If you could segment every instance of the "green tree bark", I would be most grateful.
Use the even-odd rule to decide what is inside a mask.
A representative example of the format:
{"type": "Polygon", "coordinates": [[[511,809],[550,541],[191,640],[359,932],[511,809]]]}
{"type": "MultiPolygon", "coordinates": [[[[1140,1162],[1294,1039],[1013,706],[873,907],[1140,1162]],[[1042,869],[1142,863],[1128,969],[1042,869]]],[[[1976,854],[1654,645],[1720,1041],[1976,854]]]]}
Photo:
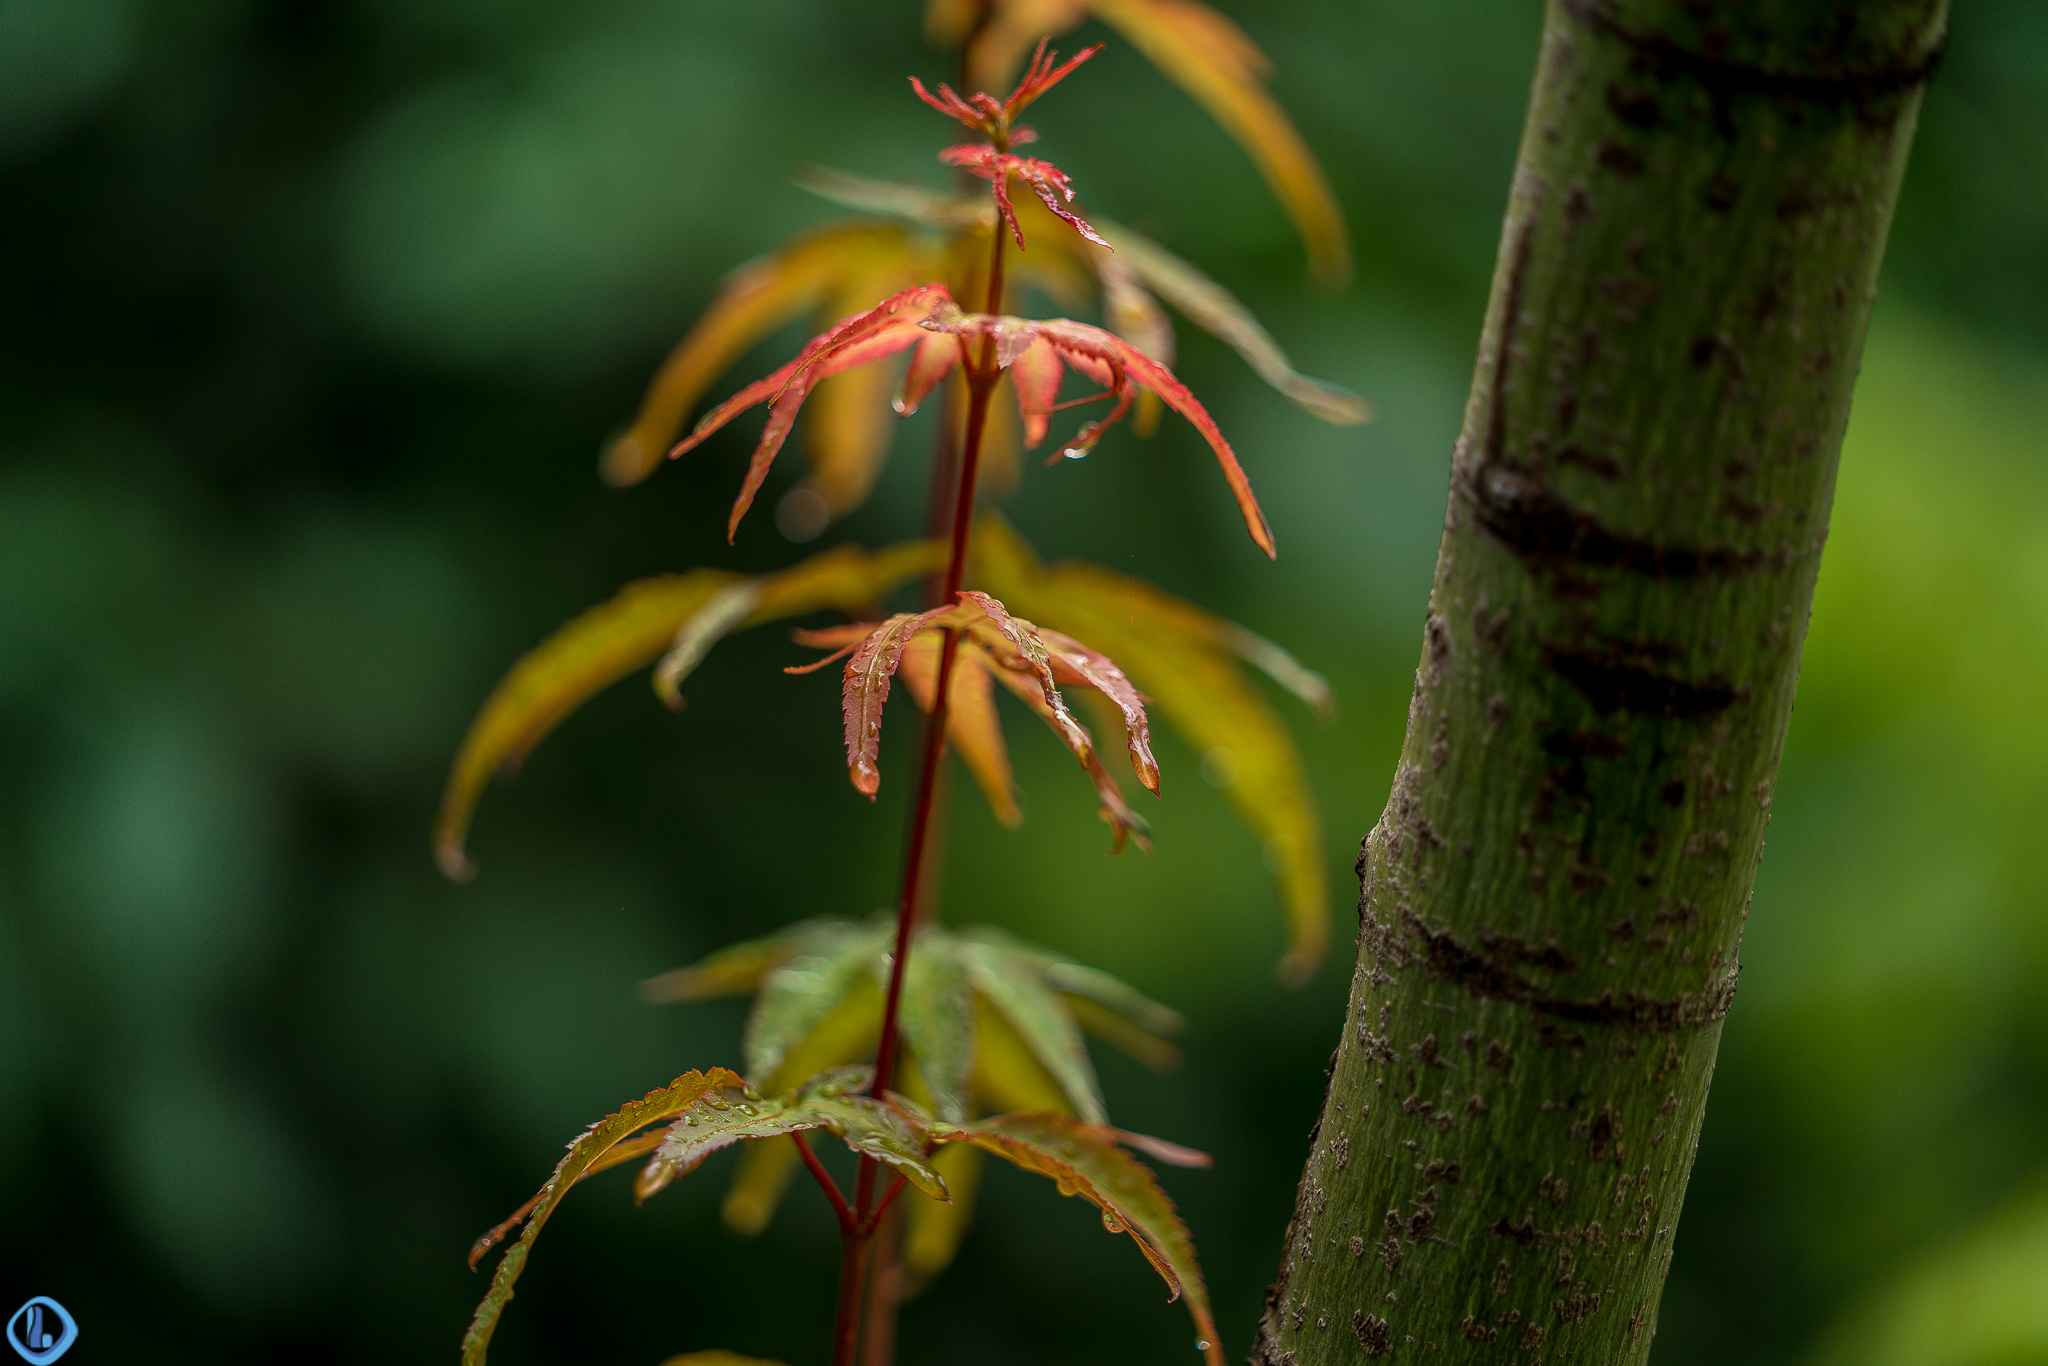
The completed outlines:
{"type": "Polygon", "coordinates": [[[1945,35],[1946,0],[1551,0],[1472,391],[1463,425],[1405,743],[1387,810],[1362,846],[1359,956],[1344,1030],[1253,1363],[1296,1366],[1431,1354],[1430,1360],[1640,1362],[1646,1358],[1700,1126],[1785,733],[1868,309],[1921,95],[1945,35]]]}

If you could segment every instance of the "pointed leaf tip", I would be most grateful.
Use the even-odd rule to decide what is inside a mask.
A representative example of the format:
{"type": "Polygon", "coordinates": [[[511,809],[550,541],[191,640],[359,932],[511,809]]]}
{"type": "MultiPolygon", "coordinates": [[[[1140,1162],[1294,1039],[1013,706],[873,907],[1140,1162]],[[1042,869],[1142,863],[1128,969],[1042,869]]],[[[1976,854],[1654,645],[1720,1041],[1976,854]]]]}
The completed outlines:
{"type": "MultiPolygon", "coordinates": [[[[1237,662],[1245,654],[1259,655],[1240,628],[1139,579],[1075,561],[1046,566],[1006,521],[989,513],[976,528],[970,580],[1041,622],[1071,632],[1113,656],[1147,698],[1147,712],[1170,723],[1198,755],[1219,747],[1231,750],[1237,772],[1224,794],[1262,846],[1275,843],[1294,856],[1270,865],[1288,928],[1285,980],[1299,982],[1322,960],[1330,930],[1324,834],[1300,754],[1286,726],[1237,662]]],[[[1269,655],[1257,662],[1286,676],[1290,667],[1269,655]]]]}
{"type": "Polygon", "coordinates": [[[1294,126],[1264,85],[1271,63],[1232,20],[1208,5],[1191,0],[1086,0],[1088,10],[1135,45],[1156,67],[1206,109],[1246,150],[1301,234],[1308,251],[1311,275],[1326,288],[1340,289],[1350,280],[1352,265],[1348,230],[1326,176],[1294,126]]]}
{"type": "Polygon", "coordinates": [[[678,636],[695,622],[719,626],[710,640],[734,626],[762,622],[831,606],[850,612],[943,562],[944,547],[932,542],[912,542],[867,554],[848,546],[817,554],[782,572],[750,581],[724,570],[703,569],[635,581],[565,625],[514,663],[480,708],[452,764],[433,834],[434,857],[443,874],[460,881],[476,873],[463,849],[472,816],[492,774],[512,772],[552,729],[599,691],[679,645],[678,636]],[[702,616],[716,600],[736,609],[738,598],[720,599],[721,592],[744,585],[759,595],[751,612],[702,616]]]}
{"type": "Polygon", "coordinates": [[[742,412],[767,401],[769,414],[728,520],[728,543],[736,538],[737,526],[752,504],[812,388],[830,376],[886,358],[918,342],[925,334],[919,323],[935,307],[952,302],[945,284],[935,282],[904,290],[812,339],[793,360],[745,388],[706,414],[694,431],[671,451],[672,457],[688,452],[742,412]]]}
{"type": "Polygon", "coordinates": [[[874,628],[853,651],[844,668],[842,689],[845,744],[851,780],[856,789],[874,799],[881,781],[877,763],[883,708],[906,647],[918,632],[955,609],[943,606],[924,612],[896,614],[874,628]]]}
{"type": "Polygon", "coordinates": [[[909,269],[913,239],[900,225],[867,220],[826,226],[733,273],[719,294],[663,364],[648,389],[632,427],[611,444],[601,460],[600,473],[614,487],[629,487],[648,477],[673,445],[688,413],[716,377],[755,344],[784,323],[816,307],[839,284],[879,262],[893,262],[909,269]]]}
{"type": "Polygon", "coordinates": [[[573,1142],[543,1189],[511,1219],[479,1240],[478,1257],[524,1217],[526,1228],[517,1242],[508,1248],[495,1269],[489,1290],[477,1309],[462,1342],[462,1366],[485,1366],[488,1346],[538,1236],[559,1203],[580,1179],[617,1163],[617,1153],[644,1151],[644,1141],[632,1137],[649,1125],[683,1112],[713,1090],[745,1090],[741,1078],[724,1069],[715,1067],[704,1073],[688,1072],[663,1090],[655,1091],[593,1125],[573,1142]]]}
{"type": "Polygon", "coordinates": [[[1100,328],[1064,319],[1041,321],[987,314],[966,314],[950,303],[937,307],[922,321],[925,329],[963,336],[992,337],[998,342],[998,364],[1010,369],[1040,341],[1057,350],[1062,360],[1102,385],[1117,401],[1109,413],[1084,427],[1064,453],[1073,458],[1087,453],[1105,430],[1123,418],[1140,387],[1151,391],[1195,426],[1211,449],[1236,500],[1253,541],[1272,559],[1277,553],[1272,531],[1235,453],[1210,414],[1170,369],[1124,338],[1100,328]]]}
{"type": "Polygon", "coordinates": [[[1108,1126],[1048,1113],[1002,1115],[965,1126],[933,1125],[932,1136],[945,1143],[971,1143],[1024,1169],[1050,1178],[1062,1192],[1087,1199],[1101,1210],[1107,1230],[1128,1234],[1169,1287],[1170,1299],[1183,1299],[1196,1326],[1210,1366],[1223,1366],[1224,1360],[1207,1291],[1189,1232],[1151,1171],[1117,1145],[1124,1135],[1108,1126]]]}

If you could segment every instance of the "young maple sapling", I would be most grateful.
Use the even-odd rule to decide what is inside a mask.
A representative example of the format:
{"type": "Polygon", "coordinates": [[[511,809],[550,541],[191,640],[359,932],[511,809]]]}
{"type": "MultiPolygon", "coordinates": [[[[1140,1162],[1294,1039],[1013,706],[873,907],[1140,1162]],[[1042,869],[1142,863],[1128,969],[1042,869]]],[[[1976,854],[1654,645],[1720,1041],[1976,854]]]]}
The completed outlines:
{"type": "MultiPolygon", "coordinates": [[[[1326,935],[1319,826],[1293,743],[1238,667],[1245,660],[1326,711],[1327,686],[1276,646],[1148,585],[1084,565],[1043,565],[1001,517],[976,512],[991,463],[1006,483],[1015,447],[1038,448],[1063,409],[1108,403],[1050,458],[1081,458],[1127,413],[1148,427],[1163,403],[1197,427],[1220,466],[1254,542],[1271,557],[1275,540],[1229,441],[1169,367],[1173,337],[1154,294],[1225,339],[1301,405],[1333,421],[1363,421],[1363,401],[1295,373],[1271,338],[1220,286],[1139,235],[1083,217],[1066,174],[1015,149],[1037,140],[1017,116],[1102,50],[1097,43],[1061,64],[1043,36],[1007,98],[910,81],[917,98],[978,135],[938,158],[989,185],[974,199],[819,172],[813,182],[830,197],[899,216],[829,228],[736,280],[657,378],[641,420],[606,460],[615,483],[644,478],[649,437],[665,442],[713,372],[793,307],[838,307],[860,289],[874,290],[780,367],[713,408],[668,454],[683,456],[754,406],[767,415],[727,525],[732,540],[809,400],[813,495],[842,512],[870,488],[881,452],[846,399],[906,417],[936,394],[944,398],[931,481],[934,538],[871,553],[844,546],[764,577],[706,569],[640,581],[568,625],[517,664],[485,704],[456,759],[436,836],[441,866],[453,877],[474,873],[462,844],[485,778],[515,765],[583,699],[650,661],[658,694],[680,707],[680,684],[724,634],[830,607],[849,615],[919,577],[930,579],[924,609],[795,633],[826,656],[785,671],[808,674],[840,659],[848,773],[857,791],[876,796],[884,705],[899,674],[925,714],[896,907],[874,921],[811,920],[646,983],[656,1001],[756,992],[739,1071],[692,1071],[589,1128],[536,1197],[476,1243],[471,1264],[519,1227],[464,1340],[464,1362],[480,1363],[541,1228],[573,1184],[618,1164],[644,1160],[634,1191],[643,1200],[723,1147],[747,1144],[724,1212],[742,1232],[764,1227],[794,1170],[809,1172],[836,1216],[842,1243],[833,1366],[889,1360],[897,1301],[946,1266],[964,1231],[982,1156],[992,1153],[1098,1205],[1111,1232],[1127,1232],[1190,1312],[1211,1366],[1224,1360],[1190,1235],[1133,1150],[1175,1165],[1207,1166],[1201,1153],[1111,1127],[1081,1033],[1085,1027],[1154,1066],[1172,1065],[1179,1016],[1110,976],[992,929],[943,927],[926,906],[944,755],[956,751],[1005,826],[1021,819],[994,696],[999,684],[1051,729],[1088,776],[1116,851],[1150,836],[1063,689],[1097,696],[1142,787],[1160,792],[1147,706],[1160,710],[1204,753],[1227,744],[1251,794],[1238,805],[1280,871],[1293,940],[1282,973],[1299,981],[1320,957],[1326,935]],[[1012,314],[1019,276],[1041,288],[1080,265],[1098,284],[1110,327],[1012,314]],[[841,1139],[856,1158],[850,1192],[810,1147],[820,1131],[841,1139]],[[875,384],[908,352],[886,410],[875,384]],[[1062,401],[1069,371],[1097,392],[1062,401]],[[1015,399],[1014,430],[996,404],[1000,388],[1015,399]]],[[[1181,12],[1142,19],[1174,34],[1181,12]]],[[[980,30],[964,46],[989,51],[980,30]]]]}

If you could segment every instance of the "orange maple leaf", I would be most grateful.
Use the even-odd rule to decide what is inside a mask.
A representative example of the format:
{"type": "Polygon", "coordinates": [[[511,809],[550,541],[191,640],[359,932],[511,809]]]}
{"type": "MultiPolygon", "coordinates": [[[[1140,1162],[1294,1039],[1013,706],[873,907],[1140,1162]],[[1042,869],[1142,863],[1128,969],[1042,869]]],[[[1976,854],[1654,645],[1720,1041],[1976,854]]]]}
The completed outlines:
{"type": "MultiPolygon", "coordinates": [[[[1062,200],[1070,202],[1076,197],[1068,176],[1051,163],[1002,151],[993,145],[968,143],[951,146],[939,152],[939,160],[990,181],[997,209],[1020,249],[1027,246],[1006,187],[1012,174],[1025,181],[1053,214],[1070,225],[1087,240],[1108,249],[1114,249],[1083,218],[1063,206],[1062,200]]],[[[1035,134],[1029,128],[1017,128],[1012,140],[1035,140],[1035,134]],[[1031,132],[1031,139],[1016,136],[1031,132]]]]}
{"type": "MultiPolygon", "coordinates": [[[[1145,821],[1128,807],[1116,782],[1101,763],[1091,734],[1067,707],[1059,685],[1089,687],[1105,695],[1122,715],[1129,758],[1141,783],[1157,795],[1160,775],[1152,750],[1143,697],[1113,661],[1080,642],[1010,614],[1001,602],[983,592],[962,591],[957,605],[892,616],[885,620],[794,633],[797,642],[832,650],[832,654],[785,672],[806,674],[847,655],[841,695],[849,773],[855,788],[873,799],[880,788],[879,754],[881,715],[894,677],[914,656],[914,647],[944,630],[961,632],[954,668],[988,675],[1014,693],[1062,739],[1094,783],[1104,819],[1111,825],[1117,850],[1130,837],[1149,850],[1145,821]]],[[[977,727],[976,745],[1000,753],[1001,737],[977,727]]],[[[1008,784],[1007,761],[991,757],[986,767],[1008,784]]]]}
{"type": "Polygon", "coordinates": [[[1085,49],[1067,62],[1056,66],[1057,54],[1046,51],[1049,38],[1042,38],[1019,84],[1004,101],[982,91],[964,99],[942,82],[935,96],[915,77],[910,78],[914,93],[932,108],[984,135],[988,142],[956,145],[940,151],[939,160],[991,181],[994,204],[1021,250],[1026,244],[1007,190],[1012,174],[1025,181],[1053,214],[1075,228],[1086,239],[1108,249],[1109,245],[1085,220],[1063,206],[1076,197],[1068,176],[1050,163],[1013,154],[1013,147],[1037,141],[1036,130],[1012,122],[1016,115],[1088,59],[1102,50],[1102,43],[1085,49]]]}
{"type": "Polygon", "coordinates": [[[713,408],[671,453],[671,459],[689,451],[746,409],[767,401],[770,414],[728,521],[729,542],[757,493],[812,387],[825,377],[917,347],[894,407],[905,416],[962,360],[961,349],[967,338],[994,338],[996,367],[1011,371],[1031,446],[1042,439],[1050,413],[1065,405],[1054,402],[1065,367],[1071,366],[1101,386],[1116,405],[1106,417],[1086,425],[1060,453],[1072,459],[1087,455],[1104,431],[1126,414],[1136,391],[1149,389],[1196,426],[1210,445],[1234,494],[1253,540],[1271,557],[1277,554],[1273,536],[1241,465],[1214,420],[1170,370],[1130,342],[1100,328],[1064,319],[1040,320],[961,312],[942,283],[908,289],[812,340],[794,360],[713,408]]]}
{"type": "Polygon", "coordinates": [[[942,81],[935,96],[914,75],[909,81],[918,97],[937,111],[986,136],[1005,149],[1012,144],[1034,140],[1035,132],[1013,125],[1014,118],[1037,99],[1104,48],[1100,43],[1083,50],[1063,64],[1057,64],[1057,52],[1048,52],[1049,36],[1041,38],[1023,77],[1007,98],[998,100],[984,90],[964,99],[942,81]]]}

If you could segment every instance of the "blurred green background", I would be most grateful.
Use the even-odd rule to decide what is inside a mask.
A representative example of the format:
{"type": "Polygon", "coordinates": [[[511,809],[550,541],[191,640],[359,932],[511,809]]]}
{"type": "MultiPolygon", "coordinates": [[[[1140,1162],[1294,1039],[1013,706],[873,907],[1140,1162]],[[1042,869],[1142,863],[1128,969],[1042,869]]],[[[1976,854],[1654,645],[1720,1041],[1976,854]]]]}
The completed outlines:
{"type": "MultiPolygon", "coordinates": [[[[84,1325],[74,1361],[447,1361],[483,1283],[462,1265],[468,1242],[531,1192],[581,1126],[687,1067],[735,1061],[741,1006],[642,1007],[636,980],[803,915],[864,914],[891,897],[903,781],[870,808],[845,783],[831,682],[783,678],[779,630],[734,638],[694,677],[680,718],[630,681],[570,720],[480,812],[477,882],[452,887],[432,870],[425,835],[447,762],[474,707],[513,656],[627,578],[700,564],[770,569],[798,556],[758,511],[729,550],[719,534],[752,426],[623,494],[598,484],[595,455],[725,270],[834,213],[784,180],[798,161],[937,184],[945,126],[906,95],[905,75],[945,76],[912,5],[674,0],[0,0],[0,1293],[59,1297],[84,1325]]],[[[2048,180],[2048,8],[2033,0],[1957,0],[1952,49],[1928,99],[1863,370],[1780,792],[1654,1360],[2007,1366],[2048,1361],[2048,180]]],[[[1109,860],[1085,790],[1049,738],[1017,732],[1031,821],[1011,836],[960,789],[946,904],[1105,966],[1193,1017],[1186,1069],[1166,1079],[1099,1057],[1117,1119],[1215,1152],[1216,1170],[1165,1174],[1203,1248],[1228,1348],[1243,1352],[1276,1260],[1347,979],[1351,855],[1381,806],[1401,733],[1445,488],[1541,18],[1535,0],[1275,0],[1227,6],[1278,62],[1277,92],[1326,164],[1355,230],[1361,278],[1334,301],[1304,290],[1299,245],[1243,155],[1183,96],[1119,43],[1033,115],[1088,204],[1159,237],[1247,298],[1306,369],[1370,395],[1381,420],[1337,431],[1297,413],[1211,340],[1183,329],[1183,371],[1243,453],[1283,546],[1274,566],[1248,546],[1213,465],[1185,423],[1027,478],[1009,511],[1039,546],[1147,576],[1282,641],[1337,685],[1342,714],[1326,728],[1286,701],[1325,803],[1339,951],[1306,991],[1273,985],[1281,922],[1254,843],[1170,740],[1155,856],[1109,860]]],[[[592,1183],[549,1226],[493,1360],[644,1363],[693,1347],[821,1360],[836,1251],[822,1203],[801,1190],[753,1243],[717,1223],[724,1159],[638,1211],[621,1176],[592,1183]]],[[[997,1171],[959,1265],[904,1314],[904,1363],[1187,1362],[1192,1333],[1133,1249],[1041,1184],[997,1171]]],[[[879,543],[915,533],[926,442],[911,429],[872,504],[829,535],[879,543]]],[[[799,339],[792,329],[737,368],[764,370],[799,339]]]]}

